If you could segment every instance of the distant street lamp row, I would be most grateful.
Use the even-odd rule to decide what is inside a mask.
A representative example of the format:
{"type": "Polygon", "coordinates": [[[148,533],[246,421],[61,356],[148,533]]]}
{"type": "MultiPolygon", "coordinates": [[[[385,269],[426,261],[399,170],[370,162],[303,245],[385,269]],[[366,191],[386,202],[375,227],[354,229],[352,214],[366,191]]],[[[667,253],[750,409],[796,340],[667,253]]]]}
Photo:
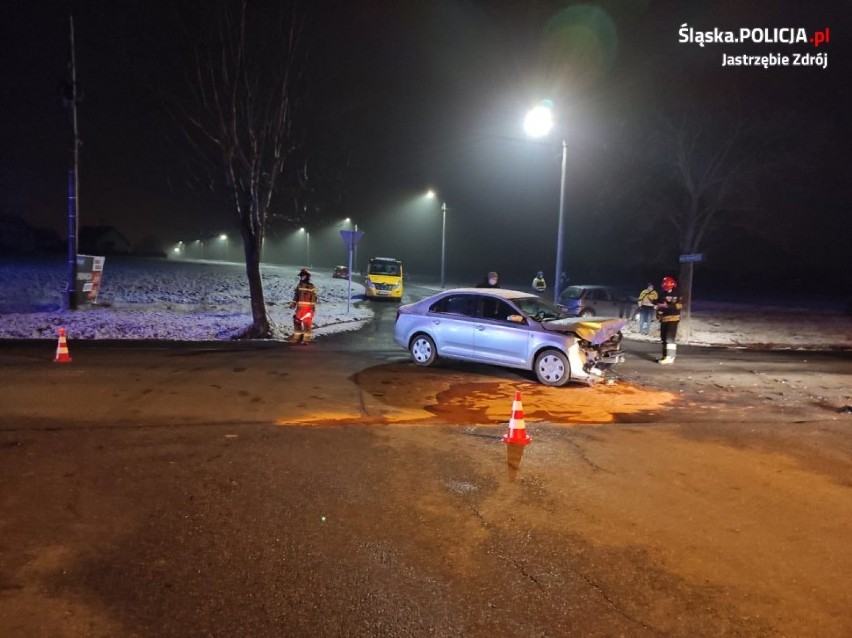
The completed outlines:
{"type": "MultiPolygon", "coordinates": [[[[197,239],[189,242],[178,241],[172,250],[175,254],[180,254],[186,250],[189,246],[196,245],[203,246],[206,240],[197,239]]],[[[305,238],[305,266],[311,266],[310,251],[310,231],[305,227],[300,227],[297,232],[304,234],[305,238]]],[[[347,217],[340,223],[347,225],[351,229],[358,230],[358,225],[352,223],[351,219],[347,217]]],[[[227,242],[229,236],[225,233],[222,233],[214,238],[220,242],[227,242]]]]}

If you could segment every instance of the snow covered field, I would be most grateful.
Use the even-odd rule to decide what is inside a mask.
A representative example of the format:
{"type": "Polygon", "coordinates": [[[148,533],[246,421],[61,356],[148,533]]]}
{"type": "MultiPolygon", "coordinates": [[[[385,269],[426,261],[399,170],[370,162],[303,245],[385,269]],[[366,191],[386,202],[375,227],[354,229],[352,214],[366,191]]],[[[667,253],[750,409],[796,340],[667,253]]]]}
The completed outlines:
{"type": "MultiPolygon", "coordinates": [[[[66,264],[60,260],[32,262],[0,263],[0,338],[56,338],[58,326],[66,327],[69,339],[154,339],[187,341],[228,340],[252,322],[245,265],[219,262],[185,262],[149,259],[106,258],[97,306],[76,311],[63,311],[62,304],[67,275],[66,264]]],[[[358,329],[374,315],[368,305],[351,302],[347,313],[347,280],[332,279],[330,271],[317,270],[312,278],[319,290],[314,332],[318,338],[331,333],[358,329]]],[[[278,327],[276,339],[284,339],[292,333],[292,311],[289,307],[298,278],[298,267],[264,266],[262,272],[265,295],[271,318],[278,327]]],[[[363,296],[363,286],[352,282],[352,296],[363,296]]]]}
{"type": "MultiPolygon", "coordinates": [[[[61,325],[73,339],[152,339],[190,341],[227,340],[252,322],[244,265],[218,262],[185,262],[149,259],[126,259],[107,257],[98,306],[73,312],[61,310],[67,269],[63,258],[39,261],[0,262],[0,339],[55,339],[61,325]]],[[[698,297],[693,306],[690,344],[772,348],[833,349],[852,349],[852,318],[843,314],[840,301],[835,306],[799,307],[795,304],[773,306],[703,301],[698,297]]],[[[331,269],[316,269],[313,279],[319,289],[319,302],[315,327],[315,337],[361,328],[373,315],[369,303],[361,303],[363,286],[352,283],[352,299],[347,313],[347,281],[331,278],[331,269]]],[[[279,328],[276,338],[285,339],[292,331],[292,313],[288,304],[297,281],[297,266],[264,266],[262,271],[266,298],[271,317],[279,328]]],[[[634,333],[635,323],[625,330],[628,339],[657,340],[634,333]]]]}

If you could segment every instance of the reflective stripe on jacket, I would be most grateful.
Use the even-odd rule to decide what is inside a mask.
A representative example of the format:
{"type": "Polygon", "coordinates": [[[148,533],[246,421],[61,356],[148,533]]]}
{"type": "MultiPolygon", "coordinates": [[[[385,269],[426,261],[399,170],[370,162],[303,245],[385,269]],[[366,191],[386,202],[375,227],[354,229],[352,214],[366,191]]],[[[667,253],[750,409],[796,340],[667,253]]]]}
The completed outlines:
{"type": "Polygon", "coordinates": [[[660,322],[676,322],[680,320],[680,312],[683,306],[682,299],[674,290],[670,293],[664,293],[664,295],[658,304],[657,309],[657,316],[660,322]],[[665,306],[660,306],[663,302],[665,306]]]}

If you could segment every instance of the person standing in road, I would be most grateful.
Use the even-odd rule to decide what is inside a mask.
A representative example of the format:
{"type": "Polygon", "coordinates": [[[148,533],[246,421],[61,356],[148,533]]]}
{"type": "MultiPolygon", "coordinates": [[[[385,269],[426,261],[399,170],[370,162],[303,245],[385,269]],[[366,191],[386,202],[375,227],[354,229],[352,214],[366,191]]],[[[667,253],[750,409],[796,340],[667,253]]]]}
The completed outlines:
{"type": "Polygon", "coordinates": [[[676,355],[677,346],[675,341],[680,318],[680,312],[683,306],[682,300],[677,291],[677,283],[671,276],[665,276],[661,283],[663,294],[656,304],[657,316],[661,325],[661,336],[663,357],[657,360],[662,365],[669,365],[674,363],[676,355]]]}
{"type": "Polygon", "coordinates": [[[545,291],[547,287],[543,271],[538,271],[536,275],[532,281],[532,287],[536,292],[541,293],[545,291]]]}
{"type": "Polygon", "coordinates": [[[490,271],[484,280],[476,285],[477,288],[500,288],[499,278],[498,273],[494,271],[490,271]]]}
{"type": "Polygon", "coordinates": [[[299,273],[299,282],[296,287],[290,307],[296,309],[293,316],[294,328],[293,335],[287,340],[291,343],[308,343],[312,341],[312,324],[315,313],[317,298],[317,288],[310,280],[311,274],[307,269],[303,268],[299,273]]]}
{"type": "Polygon", "coordinates": [[[654,315],[655,305],[658,299],[658,295],[652,283],[648,283],[646,288],[641,291],[638,296],[639,314],[639,333],[645,335],[650,335],[651,323],[654,315]]]}

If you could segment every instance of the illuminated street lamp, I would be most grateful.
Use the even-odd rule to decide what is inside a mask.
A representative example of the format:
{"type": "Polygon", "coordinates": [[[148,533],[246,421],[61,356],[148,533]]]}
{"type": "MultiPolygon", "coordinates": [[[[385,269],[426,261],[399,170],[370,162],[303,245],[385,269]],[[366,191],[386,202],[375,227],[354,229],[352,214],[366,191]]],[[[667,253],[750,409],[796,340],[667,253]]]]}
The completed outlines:
{"type": "MultiPolygon", "coordinates": [[[[564,207],[567,166],[567,144],[563,137],[562,144],[562,154],[561,177],[558,220],[557,245],[554,285],[554,301],[558,303],[561,282],[560,280],[563,264],[564,207]]],[[[549,101],[545,101],[528,112],[524,121],[524,129],[529,136],[535,138],[546,136],[553,127],[553,116],[552,105],[549,101]]]]}
{"type": "MultiPolygon", "coordinates": [[[[447,207],[445,202],[441,205],[442,217],[442,232],[441,255],[441,266],[440,285],[443,290],[445,283],[445,266],[446,244],[446,217],[447,207]]],[[[436,195],[432,189],[427,192],[427,198],[434,199],[436,195]]]]}
{"type": "Polygon", "coordinates": [[[299,231],[304,233],[306,238],[306,266],[310,268],[310,233],[305,227],[301,227],[299,231]]]}

